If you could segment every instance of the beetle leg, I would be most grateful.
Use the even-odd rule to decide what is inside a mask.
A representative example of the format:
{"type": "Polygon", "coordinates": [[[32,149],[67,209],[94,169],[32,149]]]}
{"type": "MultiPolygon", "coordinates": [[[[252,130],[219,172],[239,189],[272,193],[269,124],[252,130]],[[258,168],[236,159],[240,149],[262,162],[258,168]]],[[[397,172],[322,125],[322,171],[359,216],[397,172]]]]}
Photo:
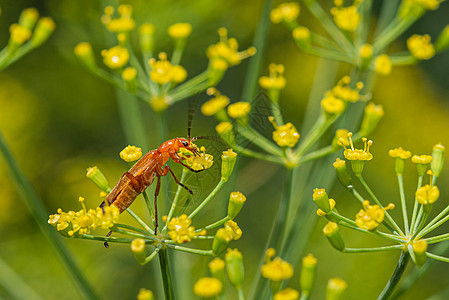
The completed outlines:
{"type": "Polygon", "coordinates": [[[206,170],[207,169],[196,170],[185,164],[181,161],[179,161],[180,164],[185,167],[191,171],[196,173],[201,172],[206,170]]]}
{"type": "Polygon", "coordinates": [[[178,180],[174,173],[169,166],[165,166],[163,170],[163,176],[167,175],[169,171],[171,173],[176,183],[185,189],[191,194],[193,195],[193,191],[186,186],[178,180]]]}
{"type": "Polygon", "coordinates": [[[155,229],[154,231],[156,236],[157,236],[158,222],[157,202],[157,198],[159,194],[160,190],[160,185],[161,187],[160,180],[161,177],[158,173],[157,178],[157,182],[155,190],[155,194],[153,195],[155,196],[154,201],[155,220],[155,229]]]}
{"type": "MultiPolygon", "coordinates": [[[[105,248],[109,248],[109,245],[107,241],[106,242],[105,240],[104,245],[105,248]]],[[[109,231],[109,232],[106,236],[106,238],[111,236],[112,232],[113,231],[109,231]]]]}

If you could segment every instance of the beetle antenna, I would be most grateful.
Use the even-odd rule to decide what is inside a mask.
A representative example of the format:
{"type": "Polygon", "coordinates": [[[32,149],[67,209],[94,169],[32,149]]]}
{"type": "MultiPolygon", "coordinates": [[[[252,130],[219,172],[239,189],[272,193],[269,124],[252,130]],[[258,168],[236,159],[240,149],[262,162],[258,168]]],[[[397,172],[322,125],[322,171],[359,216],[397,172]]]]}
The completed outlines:
{"type": "Polygon", "coordinates": [[[191,140],[191,130],[193,118],[196,110],[197,98],[193,99],[195,100],[189,100],[188,103],[188,122],[187,126],[188,132],[188,138],[190,142],[191,140]]]}
{"type": "Polygon", "coordinates": [[[223,140],[216,136],[196,136],[198,137],[193,137],[191,140],[193,141],[202,139],[207,140],[213,140],[219,142],[227,147],[227,145],[223,140]]]}

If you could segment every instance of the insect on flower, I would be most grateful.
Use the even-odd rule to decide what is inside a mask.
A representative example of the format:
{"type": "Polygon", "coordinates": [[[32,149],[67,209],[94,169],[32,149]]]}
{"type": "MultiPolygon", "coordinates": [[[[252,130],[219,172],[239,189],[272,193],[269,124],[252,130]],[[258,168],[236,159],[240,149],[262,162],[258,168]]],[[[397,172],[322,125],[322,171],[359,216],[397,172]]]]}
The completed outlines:
{"type": "MultiPolygon", "coordinates": [[[[131,205],[138,195],[145,191],[145,189],[151,185],[157,176],[157,183],[154,196],[155,218],[155,234],[157,234],[158,223],[157,208],[157,198],[159,194],[161,185],[160,181],[161,177],[171,173],[176,183],[193,195],[193,191],[178,180],[172,169],[168,166],[164,166],[170,158],[176,163],[180,164],[193,172],[200,172],[205,170],[213,164],[211,160],[208,165],[202,165],[198,167],[198,164],[188,165],[187,161],[191,158],[200,158],[206,154],[200,153],[197,146],[193,142],[199,139],[210,139],[214,137],[203,136],[191,138],[190,134],[191,118],[189,118],[188,134],[188,138],[174,138],[163,143],[156,149],[150,151],[140,158],[133,167],[122,175],[117,184],[106,197],[106,201],[118,207],[121,213],[131,205]],[[179,154],[181,149],[189,151],[193,155],[179,154]]],[[[99,206],[104,208],[105,201],[99,206]]]]}

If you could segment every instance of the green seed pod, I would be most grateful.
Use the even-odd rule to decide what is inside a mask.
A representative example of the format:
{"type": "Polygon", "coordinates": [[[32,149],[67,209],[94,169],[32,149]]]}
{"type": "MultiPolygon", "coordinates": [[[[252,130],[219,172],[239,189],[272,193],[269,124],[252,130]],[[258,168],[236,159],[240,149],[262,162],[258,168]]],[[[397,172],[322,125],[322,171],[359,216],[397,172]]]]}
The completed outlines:
{"type": "Polygon", "coordinates": [[[418,267],[422,267],[425,263],[427,259],[427,255],[426,253],[428,245],[428,243],[424,240],[419,240],[415,242],[414,241],[412,248],[415,255],[415,260],[416,264],[418,267]]]}
{"type": "Polygon", "coordinates": [[[302,293],[306,295],[310,295],[311,292],[315,281],[315,277],[316,271],[317,259],[311,254],[306,255],[308,256],[303,257],[302,261],[302,265],[300,279],[300,284],[302,293]]]}
{"type": "Polygon", "coordinates": [[[243,285],[244,277],[244,269],[242,253],[236,249],[228,249],[225,256],[226,264],[226,268],[229,280],[237,290],[242,289],[243,285]]]}
{"type": "Polygon", "coordinates": [[[212,244],[212,248],[213,254],[217,256],[223,253],[227,248],[229,244],[233,239],[233,233],[231,229],[225,228],[221,228],[219,229],[218,229],[214,237],[213,243],[212,244]]]}
{"type": "Polygon", "coordinates": [[[227,182],[233,171],[235,165],[237,154],[232,149],[228,149],[228,150],[223,152],[222,158],[221,175],[221,180],[225,182],[227,182]]]}
{"type": "Polygon", "coordinates": [[[337,173],[337,178],[338,176],[339,181],[344,187],[348,187],[352,186],[352,178],[346,166],[346,161],[341,159],[337,158],[333,165],[337,173]]]}
{"type": "Polygon", "coordinates": [[[228,206],[228,216],[230,219],[234,219],[238,214],[241,210],[246,200],[246,198],[242,193],[238,192],[232,192],[230,195],[228,206]]]}
{"type": "Polygon", "coordinates": [[[360,130],[360,134],[363,136],[367,136],[375,129],[379,122],[382,118],[384,114],[383,107],[380,105],[375,105],[375,104],[371,102],[365,108],[364,118],[363,118],[360,130]]]}
{"type": "Polygon", "coordinates": [[[324,189],[318,189],[318,188],[313,190],[313,200],[318,207],[319,208],[326,213],[328,213],[332,210],[331,209],[328,196],[324,189]]]}
{"type": "Polygon", "coordinates": [[[94,182],[99,188],[105,192],[109,193],[111,189],[107,180],[101,171],[95,166],[93,167],[88,167],[86,176],[94,182]]]}
{"type": "Polygon", "coordinates": [[[444,152],[445,148],[442,144],[438,144],[433,147],[431,167],[434,176],[439,177],[443,168],[444,162],[444,152]]]}
{"type": "Polygon", "coordinates": [[[81,62],[89,68],[92,69],[96,67],[96,62],[94,54],[92,48],[91,44],[86,42],[81,42],[74,48],[74,52],[75,54],[81,62]]]}
{"type": "Polygon", "coordinates": [[[145,252],[145,241],[141,238],[137,238],[132,241],[130,245],[134,256],[137,262],[142,265],[145,264],[146,255],[145,252]]]}
{"type": "Polygon", "coordinates": [[[323,232],[328,239],[332,246],[339,251],[343,251],[345,248],[345,244],[339,230],[337,223],[332,222],[328,222],[328,224],[323,228],[323,232]]]}
{"type": "Polygon", "coordinates": [[[346,289],[347,287],[347,283],[343,280],[339,278],[333,278],[328,281],[328,284],[326,290],[326,300],[340,300],[343,293],[346,289]]]}
{"type": "Polygon", "coordinates": [[[56,28],[56,25],[52,18],[48,17],[42,17],[38,22],[36,28],[33,33],[31,40],[32,45],[35,47],[39,46],[45,42],[53,32],[56,28]]]}
{"type": "Polygon", "coordinates": [[[22,26],[28,29],[28,30],[32,30],[37,21],[39,17],[39,14],[36,8],[28,8],[23,10],[19,18],[19,22],[18,23],[22,26]]]}

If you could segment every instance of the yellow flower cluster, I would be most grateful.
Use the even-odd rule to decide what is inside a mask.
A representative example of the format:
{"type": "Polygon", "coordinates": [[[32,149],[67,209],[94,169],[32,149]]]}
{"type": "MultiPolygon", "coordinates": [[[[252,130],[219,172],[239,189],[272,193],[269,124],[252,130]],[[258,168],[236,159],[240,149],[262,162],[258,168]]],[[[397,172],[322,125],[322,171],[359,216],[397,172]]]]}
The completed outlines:
{"type": "Polygon", "coordinates": [[[205,235],[205,230],[199,233],[195,233],[195,228],[192,226],[190,226],[192,222],[190,218],[186,214],[182,214],[181,216],[173,218],[168,222],[167,227],[169,230],[168,234],[170,238],[177,243],[185,243],[190,242],[193,237],[200,235],[205,235]]]}
{"type": "Polygon", "coordinates": [[[378,73],[382,75],[387,75],[391,73],[392,67],[392,63],[388,55],[387,54],[383,54],[376,57],[374,62],[375,70],[378,73]]]}
{"type": "Polygon", "coordinates": [[[123,149],[120,153],[120,157],[126,162],[130,162],[137,161],[142,155],[142,149],[135,146],[128,145],[128,146],[123,149]]]}
{"type": "Polygon", "coordinates": [[[296,290],[291,288],[287,288],[282,290],[281,290],[274,295],[273,300],[295,300],[299,299],[299,292],[296,290]]]}
{"type": "Polygon", "coordinates": [[[170,82],[177,83],[183,82],[187,76],[187,72],[182,66],[176,65],[172,65],[167,59],[166,53],[162,52],[158,55],[159,60],[154,59],[154,58],[149,61],[150,67],[151,65],[150,77],[152,81],[162,85],[170,82]]]}
{"type": "Polygon", "coordinates": [[[101,54],[103,57],[103,61],[105,65],[111,69],[116,69],[124,67],[128,62],[130,57],[129,51],[124,47],[119,45],[113,47],[109,49],[106,49],[101,52],[101,54]]]}
{"type": "Polygon", "coordinates": [[[56,214],[50,215],[48,222],[50,225],[55,226],[58,231],[60,231],[68,229],[67,234],[72,237],[76,233],[81,234],[88,234],[97,228],[109,229],[114,226],[114,224],[118,222],[120,211],[115,205],[106,205],[102,208],[98,207],[95,209],[87,209],[84,203],[84,198],[79,196],[79,201],[83,208],[77,212],[74,211],[64,212],[59,208],[56,214]]]}
{"type": "Polygon", "coordinates": [[[266,262],[261,268],[261,272],[263,277],[268,279],[272,281],[281,281],[286,279],[290,279],[293,275],[293,266],[289,263],[283,260],[279,257],[277,257],[272,260],[269,259],[276,254],[274,248],[269,248],[266,253],[266,262]]]}
{"type": "MultiPolygon", "coordinates": [[[[349,160],[370,161],[373,157],[373,155],[369,152],[369,148],[372,144],[373,143],[370,139],[368,142],[366,138],[362,138],[362,140],[364,144],[364,149],[354,149],[354,147],[352,139],[352,133],[348,133],[348,136],[350,143],[351,148],[346,148],[346,146],[342,146],[345,148],[344,153],[345,158],[349,160]]],[[[344,142],[343,140],[342,143],[344,142]]]]}
{"type": "Polygon", "coordinates": [[[212,116],[226,107],[230,102],[229,98],[224,95],[221,94],[217,89],[213,88],[209,88],[207,91],[208,95],[214,95],[214,97],[209,100],[202,105],[201,108],[201,112],[206,116],[212,116]]]}
{"type": "Polygon", "coordinates": [[[379,205],[370,205],[368,200],[364,200],[363,205],[364,209],[362,209],[357,213],[355,222],[358,227],[364,229],[368,230],[372,230],[376,229],[381,222],[383,222],[385,215],[385,210],[392,209],[394,208],[394,204],[391,203],[386,207],[382,209],[379,205]]]}
{"type": "Polygon", "coordinates": [[[432,58],[435,54],[435,49],[431,42],[431,37],[428,35],[419,35],[415,34],[408,38],[407,41],[407,46],[411,54],[416,58],[420,60],[426,60],[432,58]]]}
{"type": "Polygon", "coordinates": [[[299,16],[300,12],[300,7],[298,3],[294,2],[286,2],[288,3],[283,3],[278,6],[271,11],[270,16],[271,21],[276,24],[283,22],[289,23],[295,21],[295,19],[299,16]]]}
{"type": "Polygon", "coordinates": [[[427,184],[427,185],[421,187],[416,191],[415,196],[418,203],[425,205],[431,204],[437,201],[439,197],[439,190],[437,186],[433,185],[432,186],[427,184]]]}
{"type": "Polygon", "coordinates": [[[344,76],[337,84],[337,85],[332,88],[331,92],[333,96],[347,102],[357,102],[360,98],[360,91],[363,87],[363,83],[361,82],[357,82],[356,84],[356,88],[354,89],[350,88],[349,85],[351,82],[351,78],[348,76],[344,76]]]}
{"type": "Polygon", "coordinates": [[[300,137],[300,136],[295,127],[292,123],[289,122],[284,125],[279,126],[275,123],[274,119],[275,118],[271,116],[270,115],[269,120],[273,125],[275,129],[273,133],[273,140],[281,147],[294,147],[298,141],[300,137]]]}
{"type": "Polygon", "coordinates": [[[212,64],[217,65],[217,62],[225,68],[222,69],[226,69],[227,67],[236,65],[240,63],[242,59],[254,55],[256,50],[253,46],[244,51],[238,52],[238,43],[236,39],[227,37],[227,31],[225,28],[221,28],[217,31],[220,37],[220,41],[217,43],[209,46],[206,53],[212,64]]]}
{"type": "Polygon", "coordinates": [[[324,97],[321,101],[321,105],[324,111],[330,115],[342,113],[345,109],[345,105],[343,101],[335,97],[331,94],[327,93],[326,97],[324,97]]]}
{"type": "Polygon", "coordinates": [[[284,88],[286,84],[286,80],[284,76],[281,75],[284,73],[284,66],[280,64],[278,65],[274,64],[270,64],[269,67],[269,76],[264,76],[260,77],[259,81],[259,85],[266,90],[275,89],[279,90],[284,88]]]}
{"type": "Polygon", "coordinates": [[[223,287],[222,283],[218,279],[211,277],[203,277],[198,280],[194,285],[193,290],[195,294],[196,295],[200,297],[206,298],[210,298],[218,296],[222,291],[223,287]]]}
{"type": "Polygon", "coordinates": [[[228,114],[230,117],[235,119],[244,117],[248,115],[251,109],[251,107],[250,103],[246,102],[236,102],[228,106],[227,110],[228,114]]]}
{"type": "Polygon", "coordinates": [[[131,5],[120,5],[117,11],[120,17],[116,18],[113,18],[114,10],[113,6],[107,6],[104,11],[104,15],[102,17],[102,22],[110,32],[119,33],[129,32],[135,28],[135,23],[132,17],[132,11],[133,9],[131,5]]]}
{"type": "Polygon", "coordinates": [[[431,163],[433,159],[434,158],[430,155],[414,155],[412,158],[412,162],[416,164],[422,164],[426,165],[431,163]]]}
{"type": "Polygon", "coordinates": [[[180,151],[179,156],[183,158],[184,158],[184,163],[190,167],[195,170],[204,170],[210,168],[213,164],[213,156],[209,154],[206,154],[206,150],[204,146],[202,146],[199,150],[199,152],[195,155],[188,150],[184,148],[180,148],[180,151]]]}
{"type": "Polygon", "coordinates": [[[171,25],[168,29],[168,33],[172,38],[177,39],[184,39],[188,37],[191,34],[192,30],[192,25],[188,23],[178,23],[171,25]]]}
{"type": "Polygon", "coordinates": [[[27,28],[18,24],[12,24],[9,29],[10,31],[10,39],[14,42],[20,45],[24,43],[31,38],[31,31],[27,28]]]}
{"type": "Polygon", "coordinates": [[[360,13],[358,11],[358,7],[361,1],[362,0],[355,0],[353,5],[347,7],[343,7],[343,0],[334,0],[335,7],[332,8],[330,12],[334,17],[334,21],[337,26],[341,29],[346,31],[353,32],[357,29],[361,19],[360,13]]]}
{"type": "Polygon", "coordinates": [[[395,158],[397,158],[406,159],[411,157],[411,152],[403,149],[404,148],[400,147],[398,148],[394,148],[396,149],[389,150],[389,156],[395,158]]]}

